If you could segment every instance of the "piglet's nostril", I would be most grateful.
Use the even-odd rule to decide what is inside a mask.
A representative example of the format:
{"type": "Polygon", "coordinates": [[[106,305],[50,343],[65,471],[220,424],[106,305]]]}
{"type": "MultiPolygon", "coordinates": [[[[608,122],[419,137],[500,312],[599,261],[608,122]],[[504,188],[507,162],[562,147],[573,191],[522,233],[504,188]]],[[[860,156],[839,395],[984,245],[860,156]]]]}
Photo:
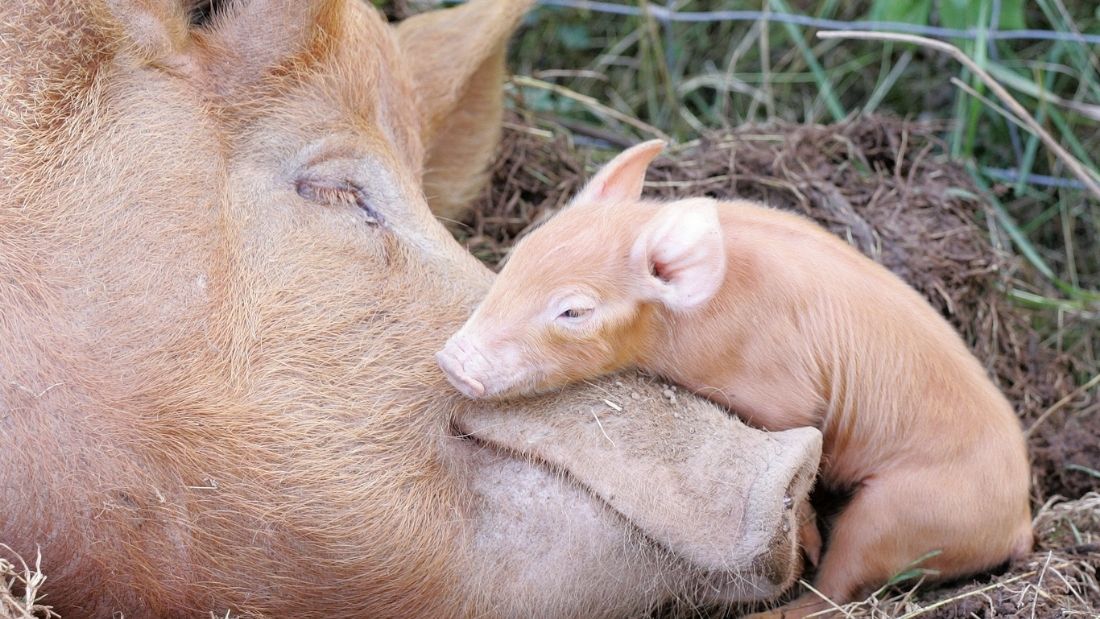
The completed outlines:
{"type": "Polygon", "coordinates": [[[450,342],[444,349],[436,354],[436,360],[451,384],[458,390],[469,398],[476,399],[484,396],[485,390],[483,384],[467,374],[463,365],[459,359],[448,350],[451,346],[450,342]]]}

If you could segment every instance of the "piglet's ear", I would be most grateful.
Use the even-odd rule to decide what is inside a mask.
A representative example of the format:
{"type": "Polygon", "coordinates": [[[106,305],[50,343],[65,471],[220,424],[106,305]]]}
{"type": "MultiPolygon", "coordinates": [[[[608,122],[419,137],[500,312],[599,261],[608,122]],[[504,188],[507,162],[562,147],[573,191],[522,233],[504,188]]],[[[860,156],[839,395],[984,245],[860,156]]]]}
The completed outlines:
{"type": "Polygon", "coordinates": [[[581,203],[611,201],[637,201],[641,196],[646,171],[649,165],[666,146],[664,140],[652,140],[634,146],[617,155],[600,170],[574,199],[573,203],[581,203]]]}
{"type": "Polygon", "coordinates": [[[715,200],[700,198],[671,203],[661,208],[652,220],[646,224],[632,248],[631,261],[642,280],[642,292],[645,297],[662,303],[674,311],[686,311],[698,308],[712,299],[723,284],[726,268],[726,253],[715,200]]]}

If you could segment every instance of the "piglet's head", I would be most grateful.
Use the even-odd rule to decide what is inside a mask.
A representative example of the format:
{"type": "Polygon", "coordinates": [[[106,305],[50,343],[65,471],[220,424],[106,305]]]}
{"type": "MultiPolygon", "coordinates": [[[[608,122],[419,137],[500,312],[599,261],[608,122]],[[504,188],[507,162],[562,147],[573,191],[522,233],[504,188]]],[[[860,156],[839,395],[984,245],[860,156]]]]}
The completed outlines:
{"type": "Polygon", "coordinates": [[[692,199],[669,203],[642,201],[641,194],[647,166],[665,147],[662,141],[649,141],[627,150],[608,163],[564,210],[518,243],[480,306],[436,357],[453,386],[471,398],[528,394],[608,373],[645,360],[668,313],[688,314],[704,306],[717,292],[725,276],[725,250],[714,200],[692,199]]]}

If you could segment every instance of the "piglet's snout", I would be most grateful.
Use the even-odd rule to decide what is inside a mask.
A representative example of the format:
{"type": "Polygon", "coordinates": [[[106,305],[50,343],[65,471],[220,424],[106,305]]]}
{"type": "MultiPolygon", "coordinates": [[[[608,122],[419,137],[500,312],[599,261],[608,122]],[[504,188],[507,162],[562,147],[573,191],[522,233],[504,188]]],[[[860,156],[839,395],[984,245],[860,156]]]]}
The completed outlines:
{"type": "Polygon", "coordinates": [[[473,399],[484,397],[486,391],[482,382],[471,376],[465,367],[472,361],[468,348],[457,343],[455,338],[451,338],[442,350],[436,354],[437,363],[444,372],[448,380],[455,388],[466,396],[473,399]]]}

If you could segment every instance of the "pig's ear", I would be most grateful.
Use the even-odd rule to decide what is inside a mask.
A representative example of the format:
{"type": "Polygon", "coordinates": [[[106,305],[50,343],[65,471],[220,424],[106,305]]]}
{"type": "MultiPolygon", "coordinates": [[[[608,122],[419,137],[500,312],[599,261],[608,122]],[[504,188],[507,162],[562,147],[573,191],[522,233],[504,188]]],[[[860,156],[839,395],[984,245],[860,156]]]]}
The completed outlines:
{"type": "Polygon", "coordinates": [[[662,151],[667,143],[662,140],[652,140],[634,146],[621,153],[604,165],[577,196],[573,199],[573,203],[580,203],[614,201],[635,201],[640,199],[648,166],[662,151]]]}
{"type": "Polygon", "coordinates": [[[344,13],[351,7],[337,0],[258,0],[238,1],[222,0],[209,5],[210,15],[195,30],[195,36],[205,54],[209,77],[218,92],[246,91],[271,76],[276,68],[283,75],[292,75],[328,52],[341,31],[342,23],[350,17],[344,13]]]}
{"type": "Polygon", "coordinates": [[[533,0],[472,0],[455,8],[431,11],[408,18],[396,27],[405,62],[411,70],[418,101],[425,150],[424,187],[432,211],[441,218],[458,219],[484,184],[501,132],[505,50],[508,38],[533,0]]]}
{"type": "Polygon", "coordinates": [[[128,44],[125,49],[147,63],[174,68],[182,68],[188,63],[184,53],[188,45],[189,29],[189,18],[184,4],[176,0],[107,0],[106,8],[123,32],[128,44]]]}
{"type": "Polygon", "coordinates": [[[635,272],[641,280],[641,293],[644,298],[657,301],[676,311],[688,311],[699,307],[713,298],[723,283],[726,270],[726,253],[715,200],[700,198],[671,203],[665,206],[646,224],[632,247],[631,262],[635,272]]]}

